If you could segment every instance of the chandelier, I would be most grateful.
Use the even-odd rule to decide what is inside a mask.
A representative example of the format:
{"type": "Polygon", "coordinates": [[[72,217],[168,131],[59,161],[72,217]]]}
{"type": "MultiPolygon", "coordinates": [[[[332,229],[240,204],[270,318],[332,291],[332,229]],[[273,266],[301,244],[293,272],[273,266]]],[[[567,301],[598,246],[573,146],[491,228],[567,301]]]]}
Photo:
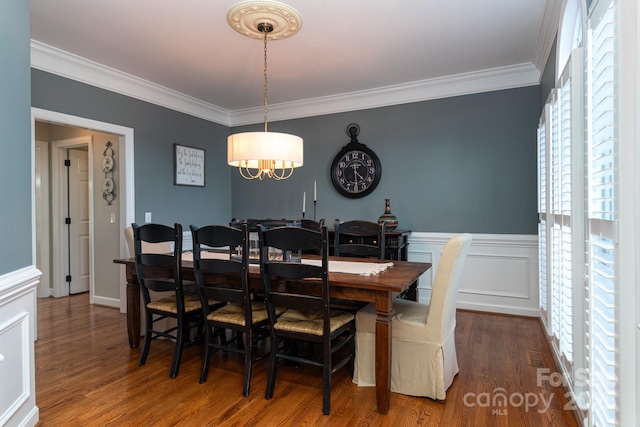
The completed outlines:
{"type": "Polygon", "coordinates": [[[267,113],[268,109],[267,84],[267,39],[276,40],[289,37],[297,32],[301,25],[301,18],[295,10],[284,4],[272,1],[246,1],[235,6],[227,13],[227,20],[231,27],[243,35],[253,38],[261,38],[264,42],[264,94],[263,98],[264,128],[263,132],[248,132],[233,134],[228,137],[227,161],[230,166],[237,167],[242,177],[246,179],[260,179],[269,178],[277,180],[287,179],[292,175],[293,169],[303,165],[303,139],[295,135],[268,131],[267,113]]]}

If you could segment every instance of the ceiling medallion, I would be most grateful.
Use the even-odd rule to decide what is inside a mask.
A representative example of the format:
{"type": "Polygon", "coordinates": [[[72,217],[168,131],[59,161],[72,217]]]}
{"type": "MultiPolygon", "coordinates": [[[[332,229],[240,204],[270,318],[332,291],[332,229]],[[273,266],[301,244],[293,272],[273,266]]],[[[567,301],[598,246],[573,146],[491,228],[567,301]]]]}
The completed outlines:
{"type": "Polygon", "coordinates": [[[282,3],[274,1],[247,1],[238,4],[229,10],[227,16],[227,20],[230,26],[238,32],[248,37],[258,39],[263,39],[264,35],[258,28],[258,24],[265,23],[272,25],[274,30],[268,33],[268,40],[278,40],[287,38],[295,34],[300,30],[302,23],[300,15],[292,8],[282,3]]]}

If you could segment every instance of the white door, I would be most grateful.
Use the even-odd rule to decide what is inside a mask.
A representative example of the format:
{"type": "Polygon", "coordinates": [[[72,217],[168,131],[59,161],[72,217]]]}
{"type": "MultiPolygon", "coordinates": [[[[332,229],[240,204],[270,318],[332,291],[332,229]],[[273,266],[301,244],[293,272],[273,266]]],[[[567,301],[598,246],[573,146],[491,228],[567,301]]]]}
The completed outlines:
{"type": "Polygon", "coordinates": [[[90,244],[89,221],[89,171],[88,154],[87,150],[68,149],[68,157],[70,161],[68,189],[68,218],[70,218],[70,224],[68,228],[69,256],[69,274],[71,278],[69,290],[71,294],[89,292],[90,264],[89,250],[90,244]]]}

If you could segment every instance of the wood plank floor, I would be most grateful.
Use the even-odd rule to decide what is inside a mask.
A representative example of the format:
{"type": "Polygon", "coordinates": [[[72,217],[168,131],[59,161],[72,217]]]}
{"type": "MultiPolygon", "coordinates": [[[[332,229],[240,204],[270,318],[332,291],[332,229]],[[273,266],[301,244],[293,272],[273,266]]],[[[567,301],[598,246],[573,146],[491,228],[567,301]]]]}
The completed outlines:
{"type": "Polygon", "coordinates": [[[360,388],[351,382],[345,369],[333,376],[331,416],[322,415],[322,373],[317,367],[283,367],[279,370],[274,397],[264,400],[267,372],[266,361],[258,362],[254,368],[250,396],[242,397],[242,359],[235,355],[217,353],[213,356],[208,382],[198,384],[202,360],[202,348],[198,344],[185,349],[179,375],[173,380],[168,377],[173,345],[170,341],[155,341],[152,345],[147,364],[139,368],[137,364],[140,350],[128,348],[125,316],[115,309],[89,305],[87,293],[65,298],[38,299],[38,340],[35,345],[36,385],[36,402],[40,411],[40,426],[366,426],[577,426],[573,412],[564,408],[568,403],[562,387],[553,387],[546,381],[538,381],[537,368],[547,368],[552,374],[556,370],[539,322],[535,319],[459,311],[456,341],[460,370],[448,392],[446,402],[391,393],[390,412],[385,416],[376,413],[374,388],[360,388]]]}

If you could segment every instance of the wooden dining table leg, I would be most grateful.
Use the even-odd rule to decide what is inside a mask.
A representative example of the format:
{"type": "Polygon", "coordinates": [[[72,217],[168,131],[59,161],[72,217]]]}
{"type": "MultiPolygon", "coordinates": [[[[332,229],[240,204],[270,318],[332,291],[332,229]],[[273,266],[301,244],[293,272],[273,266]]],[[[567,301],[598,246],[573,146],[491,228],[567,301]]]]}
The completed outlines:
{"type": "Polygon", "coordinates": [[[390,369],[391,356],[392,320],[391,312],[393,307],[391,294],[385,292],[379,292],[376,296],[376,311],[377,315],[376,320],[375,345],[375,370],[377,411],[381,414],[387,414],[390,402],[390,378],[391,374],[390,369]]]}
{"type": "Polygon", "coordinates": [[[127,265],[126,270],[126,277],[127,283],[126,287],[127,309],[127,331],[130,348],[138,348],[140,344],[140,287],[135,274],[135,266],[127,265]]]}

